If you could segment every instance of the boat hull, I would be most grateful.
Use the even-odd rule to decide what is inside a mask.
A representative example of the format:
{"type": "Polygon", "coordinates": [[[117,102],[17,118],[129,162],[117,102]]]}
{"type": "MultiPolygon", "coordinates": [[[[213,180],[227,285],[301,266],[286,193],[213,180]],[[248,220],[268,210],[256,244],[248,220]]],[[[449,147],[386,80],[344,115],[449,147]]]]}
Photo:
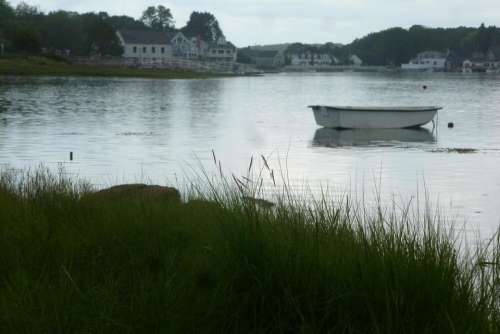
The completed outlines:
{"type": "Polygon", "coordinates": [[[319,106],[312,106],[316,123],[321,126],[329,128],[380,128],[409,128],[421,126],[431,122],[440,108],[436,107],[402,108],[371,108],[373,109],[349,107],[343,108],[339,107],[319,106]]]}

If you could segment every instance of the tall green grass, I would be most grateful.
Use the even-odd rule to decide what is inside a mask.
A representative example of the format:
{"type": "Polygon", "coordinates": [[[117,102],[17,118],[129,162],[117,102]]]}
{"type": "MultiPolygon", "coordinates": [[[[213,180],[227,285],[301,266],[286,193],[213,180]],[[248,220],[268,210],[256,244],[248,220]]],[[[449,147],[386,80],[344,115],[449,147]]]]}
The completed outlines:
{"type": "Polygon", "coordinates": [[[311,202],[292,195],[286,183],[273,208],[253,199],[262,192],[262,176],[268,172],[276,183],[274,172],[267,166],[244,178],[224,175],[221,167],[219,177],[202,174],[193,184],[186,203],[125,198],[104,199],[90,195],[90,187],[86,184],[42,169],[22,173],[3,172],[0,177],[0,332],[5,333],[219,333],[223,332],[264,333],[500,333],[500,240],[498,235],[487,245],[464,246],[460,234],[442,224],[429,210],[414,215],[409,208],[372,211],[354,204],[347,195],[343,201],[331,202],[324,196],[311,202]]]}

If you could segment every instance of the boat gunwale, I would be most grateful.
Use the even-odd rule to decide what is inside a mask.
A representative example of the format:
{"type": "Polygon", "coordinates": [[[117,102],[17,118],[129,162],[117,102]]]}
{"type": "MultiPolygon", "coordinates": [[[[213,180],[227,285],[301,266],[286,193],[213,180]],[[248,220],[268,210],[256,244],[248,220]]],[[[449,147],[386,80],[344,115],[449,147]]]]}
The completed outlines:
{"type": "Polygon", "coordinates": [[[443,109],[442,107],[433,106],[413,107],[367,107],[345,106],[336,106],[314,105],[310,105],[309,108],[316,110],[320,108],[324,108],[337,111],[345,111],[350,112],[348,111],[371,112],[416,112],[437,111],[443,109]]]}

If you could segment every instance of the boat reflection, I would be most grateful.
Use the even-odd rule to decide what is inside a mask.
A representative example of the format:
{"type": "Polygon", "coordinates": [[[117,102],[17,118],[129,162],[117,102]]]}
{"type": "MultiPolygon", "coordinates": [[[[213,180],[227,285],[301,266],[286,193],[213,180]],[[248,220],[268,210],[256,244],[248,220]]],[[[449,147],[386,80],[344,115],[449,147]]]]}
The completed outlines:
{"type": "Polygon", "coordinates": [[[434,134],[426,128],[396,129],[341,129],[321,128],[315,131],[313,142],[313,146],[332,147],[355,146],[365,146],[388,147],[400,146],[415,143],[435,143],[436,141],[434,134]]]}

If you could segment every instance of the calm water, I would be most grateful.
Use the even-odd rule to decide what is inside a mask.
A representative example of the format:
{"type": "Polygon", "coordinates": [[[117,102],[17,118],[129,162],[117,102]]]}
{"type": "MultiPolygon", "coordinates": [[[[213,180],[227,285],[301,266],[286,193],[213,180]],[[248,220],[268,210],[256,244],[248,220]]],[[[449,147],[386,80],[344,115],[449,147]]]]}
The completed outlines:
{"type": "Polygon", "coordinates": [[[276,169],[279,161],[286,167],[292,184],[300,188],[306,184],[315,191],[326,185],[338,192],[348,191],[369,196],[378,190],[386,199],[394,196],[405,201],[426,189],[433,201],[437,201],[446,212],[471,226],[490,234],[498,227],[500,220],[500,77],[484,75],[438,74],[383,74],[333,73],[329,74],[281,74],[264,76],[207,80],[171,80],[52,78],[0,78],[0,164],[18,168],[44,164],[54,168],[62,162],[68,171],[89,179],[98,186],[148,179],[153,182],[172,183],[200,164],[210,166],[213,149],[226,169],[238,175],[244,174],[251,156],[266,155],[276,169]],[[355,131],[317,130],[311,111],[305,107],[311,104],[366,105],[439,105],[445,108],[440,112],[437,132],[428,125],[427,130],[355,131]],[[458,148],[476,149],[476,153],[462,154],[447,150],[458,148]],[[75,153],[75,161],[68,163],[70,150],[75,153]],[[447,129],[447,122],[455,122],[455,129],[447,129]],[[430,88],[422,91],[424,83],[430,88]]]}

